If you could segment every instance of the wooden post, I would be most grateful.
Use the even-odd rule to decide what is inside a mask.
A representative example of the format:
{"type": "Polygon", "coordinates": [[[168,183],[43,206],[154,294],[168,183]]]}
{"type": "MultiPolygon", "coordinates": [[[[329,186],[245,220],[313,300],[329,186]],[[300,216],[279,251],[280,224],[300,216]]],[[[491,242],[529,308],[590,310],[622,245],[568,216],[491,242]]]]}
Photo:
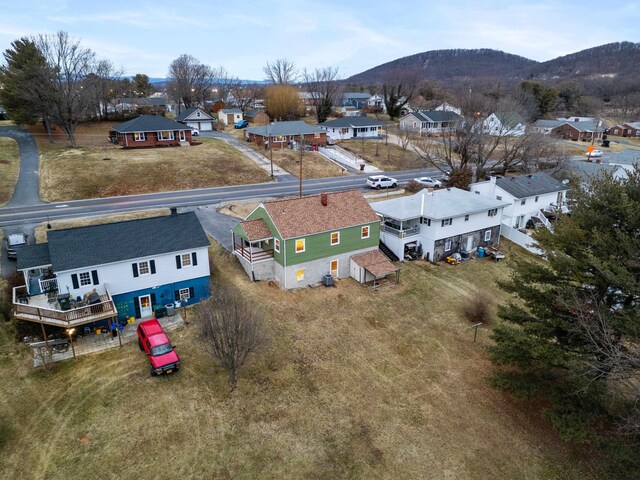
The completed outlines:
{"type": "MultiPolygon", "coordinates": [[[[49,347],[48,341],[45,330],[44,325],[41,321],[40,323],[41,327],[44,341],[47,348],[49,347]]],[[[39,313],[39,308],[38,311],[39,313]]]]}
{"type": "Polygon", "coordinates": [[[120,348],[121,347],[123,346],[122,341],[120,326],[120,325],[121,324],[117,323],[117,319],[118,318],[114,317],[113,318],[116,323],[117,327],[117,331],[119,343],[120,348]]]}

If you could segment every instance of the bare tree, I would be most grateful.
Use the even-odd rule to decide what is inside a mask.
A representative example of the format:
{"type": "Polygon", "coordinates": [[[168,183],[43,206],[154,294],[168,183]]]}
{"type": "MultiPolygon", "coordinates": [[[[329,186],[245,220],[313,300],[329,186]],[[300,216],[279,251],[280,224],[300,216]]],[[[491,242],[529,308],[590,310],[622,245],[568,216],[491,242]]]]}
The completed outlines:
{"type": "Polygon", "coordinates": [[[268,81],[273,84],[290,84],[296,81],[298,74],[295,63],[286,59],[276,59],[273,63],[267,62],[267,63],[263,70],[268,81]]]}
{"type": "Polygon", "coordinates": [[[86,80],[87,86],[91,91],[93,95],[94,109],[99,118],[107,118],[109,111],[109,105],[115,101],[117,90],[116,84],[123,75],[122,69],[116,69],[110,61],[106,60],[100,60],[95,64],[93,73],[89,74],[86,80]]]}
{"type": "Polygon", "coordinates": [[[199,304],[197,308],[197,318],[201,327],[201,337],[205,349],[229,374],[228,380],[231,387],[235,387],[237,370],[243,365],[250,354],[255,352],[265,345],[266,337],[262,314],[246,297],[235,291],[223,288],[217,288],[211,298],[199,304]]]}
{"type": "Polygon", "coordinates": [[[302,76],[305,90],[310,97],[310,101],[314,109],[318,124],[326,121],[332,111],[333,106],[336,102],[340,87],[338,75],[338,68],[326,67],[312,71],[304,70],[302,76]]]}
{"type": "Polygon", "coordinates": [[[210,67],[200,63],[194,56],[183,54],[170,64],[168,75],[169,80],[168,89],[172,98],[178,102],[179,108],[181,104],[188,108],[198,105],[204,105],[205,100],[211,96],[215,82],[216,72],[210,67]]]}
{"type": "Polygon", "coordinates": [[[231,77],[228,82],[228,91],[236,107],[240,109],[244,114],[254,105],[258,96],[259,89],[256,85],[248,84],[235,77],[231,77]]]}
{"type": "Polygon", "coordinates": [[[389,71],[385,74],[382,82],[382,94],[388,115],[392,119],[399,117],[402,109],[411,100],[418,88],[419,78],[419,72],[412,70],[406,70],[397,69],[389,71]]]}
{"type": "Polygon", "coordinates": [[[51,108],[51,120],[63,130],[71,146],[76,147],[75,130],[79,122],[87,117],[93,107],[92,96],[86,80],[93,71],[95,54],[89,49],[82,48],[79,40],[72,39],[67,32],[61,31],[53,35],[39,35],[34,41],[49,65],[53,73],[46,87],[47,102],[51,108]]]}
{"type": "Polygon", "coordinates": [[[302,109],[301,101],[294,87],[290,85],[269,85],[266,90],[266,96],[265,101],[268,113],[271,118],[279,121],[286,120],[294,120],[300,118],[302,109]]]}

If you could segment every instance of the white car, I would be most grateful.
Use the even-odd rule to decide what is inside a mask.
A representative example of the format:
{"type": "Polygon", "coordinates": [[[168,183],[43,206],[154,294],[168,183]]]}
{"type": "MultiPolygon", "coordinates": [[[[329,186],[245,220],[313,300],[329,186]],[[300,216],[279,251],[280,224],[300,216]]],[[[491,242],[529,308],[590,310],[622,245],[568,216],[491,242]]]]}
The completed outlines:
{"type": "Polygon", "coordinates": [[[371,176],[367,178],[366,185],[372,188],[378,189],[385,188],[395,188],[397,185],[397,180],[393,178],[382,175],[374,175],[376,176],[371,176]]]}
{"type": "Polygon", "coordinates": [[[191,127],[192,135],[193,136],[199,136],[199,129],[196,127],[191,127]]]}
{"type": "Polygon", "coordinates": [[[585,155],[588,157],[594,158],[598,158],[603,156],[603,151],[598,149],[596,149],[591,152],[585,152],[585,155]]]}
{"type": "Polygon", "coordinates": [[[414,179],[414,181],[420,184],[430,188],[440,188],[442,187],[442,183],[440,180],[434,179],[430,177],[419,177],[414,179]]]}

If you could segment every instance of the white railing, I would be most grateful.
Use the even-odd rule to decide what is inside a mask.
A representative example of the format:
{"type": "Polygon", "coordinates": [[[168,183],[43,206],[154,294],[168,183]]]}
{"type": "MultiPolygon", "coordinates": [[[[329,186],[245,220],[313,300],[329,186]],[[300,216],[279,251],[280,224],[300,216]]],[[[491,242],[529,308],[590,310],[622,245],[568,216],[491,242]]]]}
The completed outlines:
{"type": "Polygon", "coordinates": [[[540,249],[535,246],[536,242],[530,236],[523,233],[518,230],[511,227],[505,224],[501,224],[500,229],[500,234],[504,237],[526,249],[526,250],[537,255],[542,255],[543,253],[540,249]]]}
{"type": "Polygon", "coordinates": [[[411,227],[404,229],[398,229],[385,224],[381,225],[383,231],[391,234],[400,238],[405,238],[405,237],[419,234],[420,230],[419,225],[415,225],[411,227]]]}
{"type": "Polygon", "coordinates": [[[40,291],[42,292],[57,291],[58,289],[57,278],[52,278],[50,279],[39,279],[40,291]]]}
{"type": "Polygon", "coordinates": [[[539,219],[542,223],[549,231],[553,232],[553,227],[551,223],[543,213],[540,209],[532,214],[532,217],[539,219]]]}

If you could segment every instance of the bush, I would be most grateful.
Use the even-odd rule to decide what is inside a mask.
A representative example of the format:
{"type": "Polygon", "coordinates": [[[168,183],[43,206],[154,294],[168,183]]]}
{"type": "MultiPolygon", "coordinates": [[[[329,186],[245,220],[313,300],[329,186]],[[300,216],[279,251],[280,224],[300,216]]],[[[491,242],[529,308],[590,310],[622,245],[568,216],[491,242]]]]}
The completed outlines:
{"type": "Polygon", "coordinates": [[[491,308],[493,304],[493,300],[485,291],[477,290],[469,297],[465,301],[462,305],[462,314],[470,323],[474,324],[481,323],[485,325],[489,324],[491,319],[491,308]]]}
{"type": "Polygon", "coordinates": [[[425,186],[418,182],[414,180],[410,180],[405,187],[405,191],[412,193],[416,193],[425,188],[427,188],[425,186]]]}

